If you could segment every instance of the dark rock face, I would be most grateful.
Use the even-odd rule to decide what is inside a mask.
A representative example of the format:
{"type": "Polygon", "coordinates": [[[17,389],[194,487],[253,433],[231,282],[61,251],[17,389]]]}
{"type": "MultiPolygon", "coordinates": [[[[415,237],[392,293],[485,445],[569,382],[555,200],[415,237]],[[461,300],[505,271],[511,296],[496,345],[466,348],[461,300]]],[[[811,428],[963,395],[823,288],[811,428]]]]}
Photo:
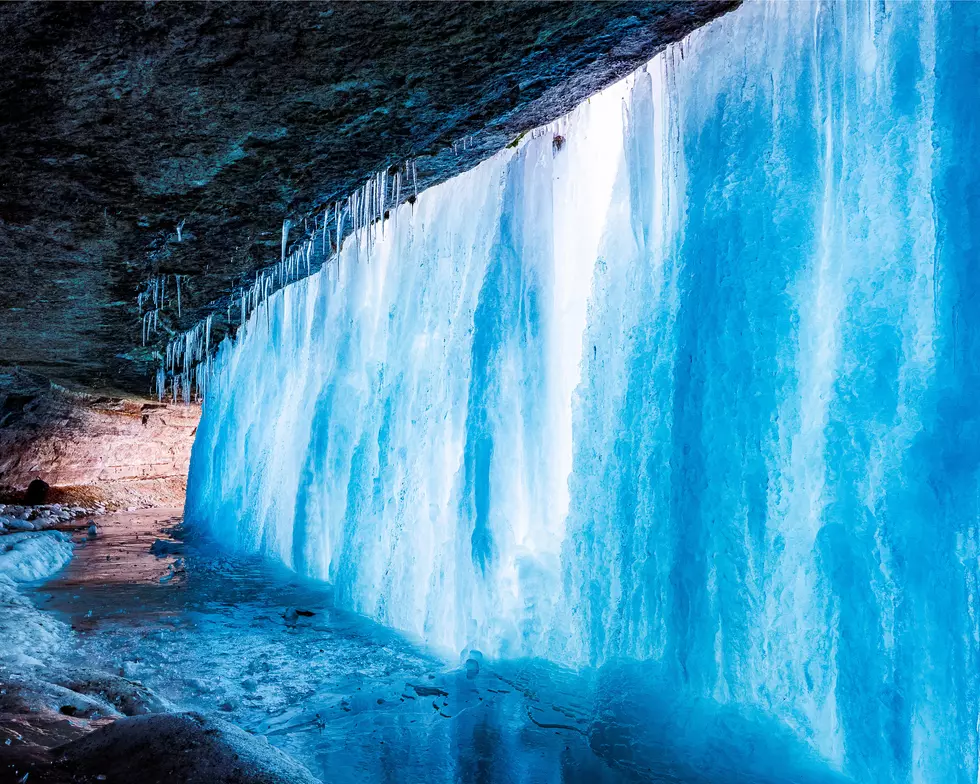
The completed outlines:
{"type": "Polygon", "coordinates": [[[256,270],[278,259],[282,220],[299,222],[318,207],[346,195],[373,172],[415,156],[421,186],[443,180],[492,154],[526,130],[554,118],[695,28],[738,5],[738,0],[713,2],[471,3],[16,3],[0,5],[0,168],[0,364],[23,366],[62,381],[147,393],[158,350],[169,332],[190,327],[256,270]],[[184,278],[182,311],[162,313],[160,334],[144,348],[136,304],[137,287],[153,274],[181,274],[184,278]]]}

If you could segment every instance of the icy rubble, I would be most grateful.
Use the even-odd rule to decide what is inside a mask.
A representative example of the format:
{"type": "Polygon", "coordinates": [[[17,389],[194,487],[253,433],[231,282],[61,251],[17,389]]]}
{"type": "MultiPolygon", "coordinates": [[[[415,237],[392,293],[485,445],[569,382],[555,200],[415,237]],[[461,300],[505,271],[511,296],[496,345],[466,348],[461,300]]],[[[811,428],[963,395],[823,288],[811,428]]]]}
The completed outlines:
{"type": "Polygon", "coordinates": [[[104,506],[99,505],[89,508],[77,506],[63,506],[59,504],[52,504],[24,506],[0,504],[0,534],[10,531],[40,531],[66,524],[74,520],[105,514],[106,510],[104,506]]]}

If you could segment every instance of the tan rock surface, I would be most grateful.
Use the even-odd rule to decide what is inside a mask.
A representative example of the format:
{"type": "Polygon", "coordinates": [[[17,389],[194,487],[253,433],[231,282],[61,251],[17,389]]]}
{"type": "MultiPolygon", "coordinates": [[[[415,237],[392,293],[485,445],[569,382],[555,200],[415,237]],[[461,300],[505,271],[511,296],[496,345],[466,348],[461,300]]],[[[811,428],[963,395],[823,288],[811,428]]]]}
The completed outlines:
{"type": "Polygon", "coordinates": [[[0,495],[14,500],[33,479],[40,478],[52,486],[52,500],[100,501],[117,506],[141,506],[182,503],[191,448],[200,414],[199,406],[169,405],[129,396],[98,395],[66,390],[22,373],[0,375],[0,495]]]}

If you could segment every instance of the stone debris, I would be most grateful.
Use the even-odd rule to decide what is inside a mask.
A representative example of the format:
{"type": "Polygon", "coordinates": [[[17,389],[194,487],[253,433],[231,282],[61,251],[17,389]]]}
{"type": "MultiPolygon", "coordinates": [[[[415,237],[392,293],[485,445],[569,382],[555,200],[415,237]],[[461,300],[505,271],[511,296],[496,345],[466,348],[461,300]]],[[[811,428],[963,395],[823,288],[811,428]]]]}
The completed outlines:
{"type": "MultiPolygon", "coordinates": [[[[51,529],[84,517],[92,518],[106,514],[106,506],[98,505],[89,508],[77,506],[71,507],[64,507],[59,504],[50,504],[29,506],[8,504],[0,504],[0,534],[11,532],[40,531],[51,529]]],[[[94,520],[89,520],[88,532],[89,538],[94,538],[99,533],[94,520]]]]}

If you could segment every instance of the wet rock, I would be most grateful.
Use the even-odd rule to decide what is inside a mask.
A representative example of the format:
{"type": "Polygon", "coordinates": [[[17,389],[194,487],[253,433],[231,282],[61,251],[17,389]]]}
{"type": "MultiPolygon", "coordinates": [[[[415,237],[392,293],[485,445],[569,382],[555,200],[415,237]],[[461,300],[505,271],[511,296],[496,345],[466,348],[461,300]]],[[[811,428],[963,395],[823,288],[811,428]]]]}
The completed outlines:
{"type": "Polygon", "coordinates": [[[152,715],[121,719],[57,750],[55,767],[72,773],[91,776],[104,775],[108,781],[138,781],[142,784],[181,782],[188,784],[313,784],[317,781],[307,769],[262,739],[249,734],[229,723],[195,713],[152,715]]]}
{"type": "Polygon", "coordinates": [[[160,578],[160,583],[167,583],[179,576],[184,574],[186,570],[185,563],[183,558],[178,558],[168,566],[168,572],[160,578]]]}
{"type": "Polygon", "coordinates": [[[301,618],[309,618],[316,614],[312,611],[290,607],[285,610],[282,616],[288,626],[297,625],[301,618]]]}
{"type": "Polygon", "coordinates": [[[156,539],[150,547],[150,553],[158,557],[164,557],[170,555],[176,555],[183,554],[185,546],[183,542],[160,539],[156,539]]]}
{"type": "Polygon", "coordinates": [[[125,716],[144,715],[169,710],[170,704],[137,681],[99,671],[84,669],[72,672],[57,671],[49,675],[51,682],[80,695],[99,700],[111,706],[114,711],[125,716]]]}
{"type": "Polygon", "coordinates": [[[34,523],[26,519],[14,518],[7,518],[5,521],[5,525],[8,530],[15,531],[34,531],[35,527],[34,523]]]}
{"type": "Polygon", "coordinates": [[[93,523],[87,528],[87,537],[90,539],[95,539],[98,535],[98,527],[93,523]]]}
{"type": "Polygon", "coordinates": [[[12,679],[4,684],[3,694],[0,698],[0,714],[21,714],[35,716],[49,716],[53,714],[69,715],[80,718],[114,717],[122,715],[106,701],[96,696],[82,694],[43,679],[24,675],[14,675],[12,679]],[[66,707],[70,710],[70,714],[66,713],[66,707]]]}
{"type": "Polygon", "coordinates": [[[46,482],[40,479],[34,479],[28,486],[25,496],[25,502],[28,504],[44,504],[47,499],[50,487],[46,482]]]}

